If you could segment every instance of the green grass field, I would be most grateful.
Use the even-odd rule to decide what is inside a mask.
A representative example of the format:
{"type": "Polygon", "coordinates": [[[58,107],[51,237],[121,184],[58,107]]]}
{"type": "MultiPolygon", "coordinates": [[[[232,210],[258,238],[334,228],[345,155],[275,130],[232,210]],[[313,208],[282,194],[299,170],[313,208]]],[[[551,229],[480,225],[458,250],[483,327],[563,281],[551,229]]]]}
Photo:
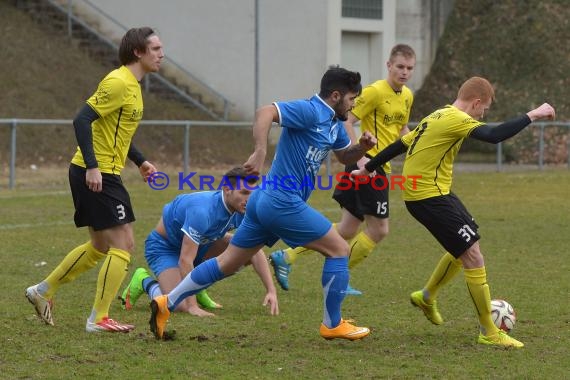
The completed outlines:
{"type": "MultiPolygon", "coordinates": [[[[357,342],[323,340],[317,333],[322,314],[321,274],[322,258],[317,255],[300,257],[291,274],[291,291],[279,291],[280,315],[272,318],[261,305],[265,290],[250,268],[213,286],[208,293],[225,307],[213,318],[205,319],[177,314],[170,321],[169,328],[177,330],[177,340],[167,342],[156,341],[148,330],[148,302],[143,298],[131,312],[121,310],[118,302],[113,303],[111,317],[136,324],[136,330],[129,334],[88,334],[83,330],[93,301],[97,270],[93,270],[60,289],[55,300],[54,327],[42,325],[24,296],[24,288],[43,279],[70,249],[87,239],[87,231],[75,229],[72,223],[72,205],[65,178],[40,188],[0,191],[0,248],[2,288],[1,307],[3,319],[0,378],[15,379],[119,378],[124,379],[184,378],[211,379],[357,379],[409,378],[466,379],[563,379],[570,375],[570,290],[568,250],[570,235],[568,231],[570,170],[555,170],[545,172],[483,173],[459,172],[455,174],[454,190],[462,199],[479,223],[492,298],[506,298],[516,308],[518,320],[512,335],[526,344],[523,350],[504,350],[476,345],[477,323],[462,275],[440,294],[439,304],[446,323],[434,327],[408,302],[409,293],[423,285],[442,252],[437,243],[406,211],[397,190],[391,194],[391,234],[363,264],[352,271],[351,284],[364,292],[364,296],[346,298],[343,317],[354,319],[373,330],[368,338],[357,342]]],[[[127,176],[125,182],[131,194],[138,220],[135,224],[137,246],[128,277],[137,266],[144,265],[143,250],[144,238],[158,220],[163,204],[179,193],[176,188],[153,192],[133,176],[127,176]]],[[[340,214],[328,191],[314,192],[311,203],[334,221],[340,214]]]]}

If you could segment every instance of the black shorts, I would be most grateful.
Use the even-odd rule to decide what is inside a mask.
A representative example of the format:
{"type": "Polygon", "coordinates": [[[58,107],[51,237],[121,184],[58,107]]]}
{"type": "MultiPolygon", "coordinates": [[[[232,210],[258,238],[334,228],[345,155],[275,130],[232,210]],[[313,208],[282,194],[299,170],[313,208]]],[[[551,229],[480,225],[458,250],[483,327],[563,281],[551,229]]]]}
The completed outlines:
{"type": "Polygon", "coordinates": [[[71,191],[75,208],[74,220],[77,227],[91,226],[96,232],[102,230],[116,226],[133,222],[135,219],[129,195],[123,184],[120,176],[110,174],[102,173],[102,192],[93,192],[87,187],[85,179],[86,169],[71,163],[69,171],[69,179],[71,191]]]}
{"type": "MultiPolygon", "coordinates": [[[[383,169],[379,169],[373,187],[372,182],[364,184],[359,184],[359,188],[357,191],[353,185],[348,189],[339,189],[337,185],[333,194],[333,198],[338,202],[340,206],[348,211],[354,216],[363,222],[365,215],[370,215],[378,218],[385,219],[389,217],[389,191],[390,187],[389,180],[383,169]]],[[[345,170],[346,175],[341,176],[347,179],[350,172],[357,169],[356,165],[346,165],[345,170]]],[[[347,182],[342,183],[343,187],[347,182]]]]}
{"type": "Polygon", "coordinates": [[[417,201],[406,201],[405,203],[408,210],[412,216],[428,229],[431,233],[448,252],[457,258],[462,254],[481,238],[478,232],[478,226],[458,197],[451,193],[447,195],[439,196],[417,201]]]}

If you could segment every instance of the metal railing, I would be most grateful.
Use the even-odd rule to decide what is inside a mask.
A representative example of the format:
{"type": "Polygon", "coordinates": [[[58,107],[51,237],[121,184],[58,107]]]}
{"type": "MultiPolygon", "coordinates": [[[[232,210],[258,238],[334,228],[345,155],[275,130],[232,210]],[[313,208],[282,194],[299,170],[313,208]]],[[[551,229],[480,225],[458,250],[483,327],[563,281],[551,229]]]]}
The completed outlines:
{"type": "MultiPolygon", "coordinates": [[[[216,127],[251,127],[253,123],[249,121],[239,122],[217,121],[204,121],[182,120],[177,121],[167,120],[148,120],[139,122],[141,126],[147,125],[160,126],[171,126],[184,128],[183,155],[183,163],[184,173],[189,173],[190,153],[190,129],[195,126],[216,127]]],[[[0,127],[4,125],[10,126],[10,144],[9,167],[9,188],[14,189],[16,182],[16,162],[17,130],[18,126],[23,125],[41,126],[42,125],[61,125],[72,126],[72,120],[60,119],[15,119],[0,119],[0,127]]],[[[545,146],[544,135],[545,129],[549,127],[563,127],[567,129],[567,133],[570,133],[570,122],[535,122],[528,128],[539,128],[538,147],[538,167],[541,171],[544,167],[544,150],[545,146]]],[[[503,171],[503,145],[500,143],[496,145],[496,171],[503,171]]],[[[570,137],[568,137],[567,162],[568,169],[570,169],[570,137]]],[[[327,175],[330,175],[331,159],[329,154],[326,160],[327,175]]],[[[488,123],[488,125],[495,126],[500,123],[488,123]]],[[[418,124],[411,122],[410,127],[418,124]]]]}
{"type": "MultiPolygon", "coordinates": [[[[220,120],[227,120],[229,116],[229,110],[231,103],[229,99],[200,79],[176,62],[168,57],[164,57],[164,61],[188,78],[190,78],[191,83],[195,83],[205,90],[214,98],[223,103],[223,112],[221,116],[184,91],[179,88],[168,79],[159,73],[152,73],[151,76],[167,87],[181,97],[214,118],[220,120]]],[[[73,3],[79,1],[84,4],[92,11],[124,32],[129,29],[117,20],[88,0],[67,0],[67,5],[63,6],[56,0],[47,0],[51,5],[63,13],[67,15],[67,24],[68,36],[72,38],[74,22],[96,36],[104,43],[113,49],[118,50],[118,45],[112,40],[102,34],[73,12],[73,3]]],[[[148,87],[148,76],[147,79],[145,86],[148,87]]]]}

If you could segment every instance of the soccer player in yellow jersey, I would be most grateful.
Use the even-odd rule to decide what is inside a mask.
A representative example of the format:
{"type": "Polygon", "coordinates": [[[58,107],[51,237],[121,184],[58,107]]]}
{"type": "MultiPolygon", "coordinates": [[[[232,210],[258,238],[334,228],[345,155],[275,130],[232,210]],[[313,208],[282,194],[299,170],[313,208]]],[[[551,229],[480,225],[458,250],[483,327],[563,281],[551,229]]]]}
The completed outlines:
{"type": "MultiPolygon", "coordinates": [[[[370,84],[363,89],[362,93],[356,100],[355,107],[349,112],[345,127],[353,142],[358,141],[353,127],[359,120],[361,132],[367,131],[376,137],[377,143],[357,164],[346,166],[345,172],[349,173],[358,167],[362,168],[369,159],[401,136],[409,132],[407,125],[413,101],[413,93],[405,84],[411,79],[416,60],[415,53],[410,46],[403,44],[393,46],[387,65],[388,77],[370,84]]],[[[350,240],[350,251],[349,267],[352,268],[366,258],[380,241],[387,236],[389,228],[389,190],[388,186],[381,190],[373,188],[371,183],[361,184],[357,190],[352,186],[345,189],[336,187],[333,197],[342,208],[341,220],[334,226],[345,240],[350,240]],[[359,227],[365,221],[364,227],[359,233],[359,227]]],[[[276,279],[284,290],[289,290],[288,275],[298,254],[312,252],[306,248],[299,247],[294,249],[290,248],[274,252],[270,256],[276,279]]],[[[385,177],[391,173],[390,162],[377,169],[377,174],[385,177]]],[[[349,296],[363,294],[349,285],[346,292],[349,296]]]]}
{"type": "Polygon", "coordinates": [[[127,157],[137,165],[144,180],[157,170],[132,144],[132,138],[143,115],[143,100],[139,82],[148,73],[158,71],[164,55],[160,39],[150,27],[132,28],[123,36],[119,50],[119,59],[122,66],[112,71],[100,82],[96,91],[87,101],[73,121],[78,147],[70,165],[69,178],[75,209],[74,221],[77,227],[88,226],[90,239],[85,243],[71,250],[63,260],[43,281],[26,289],[26,297],[33,304],[38,315],[46,324],[53,325],[52,310],[52,299],[60,286],[76,279],[79,275],[96,266],[99,261],[104,261],[98,277],[94,305],[86,324],[86,332],[128,332],[134,329],[133,325],[120,323],[108,317],[111,302],[115,297],[126,274],[134,244],[132,223],[135,219],[128,192],[123,185],[120,175],[127,157]]]}
{"type": "Polygon", "coordinates": [[[459,198],[451,192],[453,162],[465,138],[471,138],[491,143],[498,143],[517,134],[533,121],[540,119],[554,119],[556,110],[550,105],[545,103],[523,115],[493,128],[479,121],[489,109],[494,98],[494,88],[485,78],[473,77],[463,83],[453,104],[437,110],[423,119],[415,129],[382,151],[366,164],[365,168],[351,173],[355,177],[369,175],[381,165],[399,154],[406,152],[403,173],[404,178],[414,175],[417,181],[414,187],[407,181],[403,195],[406,206],[411,215],[427,228],[430,232],[447,251],[440,260],[424,288],[411,294],[411,303],[422,310],[428,320],[437,325],[443,324],[443,320],[437,308],[436,300],[439,290],[453,278],[462,268],[469,293],[474,303],[480,326],[478,343],[482,344],[517,348],[524,347],[523,343],[509,336],[494,325],[491,316],[491,299],[484,261],[479,244],[478,226],[459,198]]]}

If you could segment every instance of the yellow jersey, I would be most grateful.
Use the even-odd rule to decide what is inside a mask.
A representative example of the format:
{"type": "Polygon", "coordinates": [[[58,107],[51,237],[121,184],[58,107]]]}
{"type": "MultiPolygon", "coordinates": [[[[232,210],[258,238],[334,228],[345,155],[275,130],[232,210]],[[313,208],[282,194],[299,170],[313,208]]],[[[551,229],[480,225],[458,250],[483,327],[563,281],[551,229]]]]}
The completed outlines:
{"type": "MultiPolygon", "coordinates": [[[[143,99],[140,84],[130,70],[126,66],[122,66],[112,71],[100,82],[96,91],[86,102],[100,117],[92,123],[93,146],[99,169],[102,173],[119,174],[124,167],[132,138],[143,115],[143,99]]],[[[86,166],[79,146],[71,162],[82,167],[86,166]]]]}
{"type": "Polygon", "coordinates": [[[416,175],[416,185],[414,190],[411,182],[407,179],[403,195],[404,200],[413,201],[449,194],[452,182],[453,162],[465,138],[477,127],[485,123],[474,119],[466,113],[451,105],[447,105],[424,118],[414,130],[403,136],[401,140],[407,147],[407,151],[402,173],[404,178],[409,178],[416,175]]]}
{"type": "MultiPolygon", "coordinates": [[[[369,150],[366,154],[373,156],[398,139],[401,131],[408,124],[413,99],[413,95],[411,91],[408,87],[404,86],[401,91],[397,92],[390,86],[386,80],[378,80],[364,88],[361,95],[357,97],[354,108],[350,111],[362,122],[360,124],[361,132],[369,131],[378,141],[376,146],[369,150]]],[[[384,171],[389,174],[391,170],[389,162],[384,165],[384,171]]]]}

